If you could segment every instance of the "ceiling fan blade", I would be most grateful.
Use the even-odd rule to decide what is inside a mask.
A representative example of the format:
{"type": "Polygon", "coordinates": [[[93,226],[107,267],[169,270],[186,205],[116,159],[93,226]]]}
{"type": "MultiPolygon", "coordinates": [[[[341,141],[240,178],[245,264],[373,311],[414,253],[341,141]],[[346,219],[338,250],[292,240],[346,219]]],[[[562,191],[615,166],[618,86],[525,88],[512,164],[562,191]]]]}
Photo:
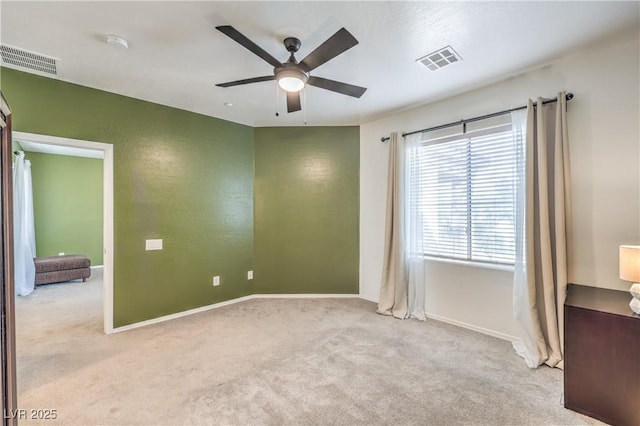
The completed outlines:
{"type": "Polygon", "coordinates": [[[219,84],[216,84],[216,86],[221,87],[230,87],[234,86],[247,84],[260,82],[274,80],[276,76],[260,76],[262,77],[257,77],[246,79],[233,81],[219,84]]]}
{"type": "Polygon", "coordinates": [[[310,71],[327,62],[345,51],[358,44],[358,42],[352,34],[348,32],[345,28],[341,28],[341,29],[319,46],[299,63],[301,64],[307,72],[310,71]]]}
{"type": "Polygon", "coordinates": [[[302,110],[301,109],[300,92],[286,92],[287,96],[287,109],[288,113],[302,110]]]}
{"type": "Polygon", "coordinates": [[[342,94],[354,97],[359,98],[364,94],[367,88],[362,87],[320,77],[310,76],[307,82],[307,84],[342,94]]]}
{"type": "Polygon", "coordinates": [[[216,29],[223,33],[241,45],[273,66],[278,67],[282,66],[282,63],[280,62],[267,52],[250,40],[245,36],[231,26],[217,26],[216,29]]]}

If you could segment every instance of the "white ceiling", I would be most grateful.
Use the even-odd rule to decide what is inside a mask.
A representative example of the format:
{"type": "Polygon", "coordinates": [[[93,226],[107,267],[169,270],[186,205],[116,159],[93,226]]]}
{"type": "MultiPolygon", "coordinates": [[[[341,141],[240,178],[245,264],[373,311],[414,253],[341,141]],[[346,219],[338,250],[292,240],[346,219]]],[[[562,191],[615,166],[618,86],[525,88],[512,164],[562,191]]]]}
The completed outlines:
{"type": "Polygon", "coordinates": [[[309,125],[345,125],[360,124],[409,106],[434,101],[531,68],[639,22],[639,2],[291,2],[149,2],[4,1],[0,2],[2,43],[59,58],[59,79],[79,84],[254,126],[302,125],[306,115],[309,125]],[[276,82],[267,82],[221,89],[213,84],[273,73],[271,66],[215,29],[216,25],[231,25],[282,62],[288,57],[281,41],[286,36],[299,37],[303,44],[297,56],[300,60],[341,27],[346,27],[361,43],[315,70],[311,74],[367,87],[367,91],[359,100],[313,87],[306,88],[302,112],[286,114],[284,95],[280,94],[280,116],[276,117],[276,82]],[[419,57],[450,44],[462,57],[463,61],[434,72],[415,62],[419,57]],[[128,50],[117,49],[105,44],[106,34],[117,34],[131,42],[128,50]]]}

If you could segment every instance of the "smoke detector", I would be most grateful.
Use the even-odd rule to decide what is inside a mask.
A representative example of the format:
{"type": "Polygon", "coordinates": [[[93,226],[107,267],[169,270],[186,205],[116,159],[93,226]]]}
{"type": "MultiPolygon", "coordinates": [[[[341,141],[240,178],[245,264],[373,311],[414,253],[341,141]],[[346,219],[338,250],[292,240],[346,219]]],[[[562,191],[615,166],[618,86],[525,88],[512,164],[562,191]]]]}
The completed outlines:
{"type": "Polygon", "coordinates": [[[0,44],[0,58],[3,65],[7,65],[11,68],[14,68],[53,75],[57,75],[57,65],[58,59],[5,44],[0,44]]]}
{"type": "Polygon", "coordinates": [[[435,71],[446,66],[451,64],[463,60],[457,53],[450,45],[428,54],[422,58],[415,60],[425,66],[432,71],[435,71]]]}
{"type": "Polygon", "coordinates": [[[109,45],[120,49],[128,49],[129,45],[129,42],[125,39],[121,37],[116,35],[110,34],[109,36],[108,34],[106,40],[109,45]]]}

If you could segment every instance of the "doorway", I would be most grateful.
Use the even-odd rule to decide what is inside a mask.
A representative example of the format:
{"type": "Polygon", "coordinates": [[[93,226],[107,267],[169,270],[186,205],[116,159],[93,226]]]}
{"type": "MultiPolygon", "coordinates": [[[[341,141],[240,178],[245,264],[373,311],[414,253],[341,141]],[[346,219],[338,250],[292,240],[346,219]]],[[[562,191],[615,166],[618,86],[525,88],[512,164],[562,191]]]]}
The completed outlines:
{"type": "Polygon", "coordinates": [[[113,145],[104,143],[27,133],[19,132],[13,132],[13,140],[21,144],[29,145],[30,144],[45,145],[50,147],[52,152],[64,153],[66,149],[72,149],[78,152],[84,151],[88,157],[97,154],[103,158],[103,288],[103,329],[105,334],[113,334],[113,145]]]}

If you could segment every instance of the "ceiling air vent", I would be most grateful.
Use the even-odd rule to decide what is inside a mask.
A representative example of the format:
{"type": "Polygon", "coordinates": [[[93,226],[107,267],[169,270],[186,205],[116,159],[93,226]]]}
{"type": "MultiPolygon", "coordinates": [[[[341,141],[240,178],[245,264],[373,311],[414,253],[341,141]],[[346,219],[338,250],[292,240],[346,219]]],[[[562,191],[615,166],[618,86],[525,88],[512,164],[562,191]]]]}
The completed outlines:
{"type": "Polygon", "coordinates": [[[423,57],[415,61],[422,64],[432,71],[435,71],[448,65],[463,60],[451,46],[446,46],[423,57]]]}
{"type": "Polygon", "coordinates": [[[15,47],[3,44],[0,47],[0,57],[3,63],[12,65],[21,68],[53,75],[57,75],[57,59],[55,58],[28,51],[15,47]]]}

